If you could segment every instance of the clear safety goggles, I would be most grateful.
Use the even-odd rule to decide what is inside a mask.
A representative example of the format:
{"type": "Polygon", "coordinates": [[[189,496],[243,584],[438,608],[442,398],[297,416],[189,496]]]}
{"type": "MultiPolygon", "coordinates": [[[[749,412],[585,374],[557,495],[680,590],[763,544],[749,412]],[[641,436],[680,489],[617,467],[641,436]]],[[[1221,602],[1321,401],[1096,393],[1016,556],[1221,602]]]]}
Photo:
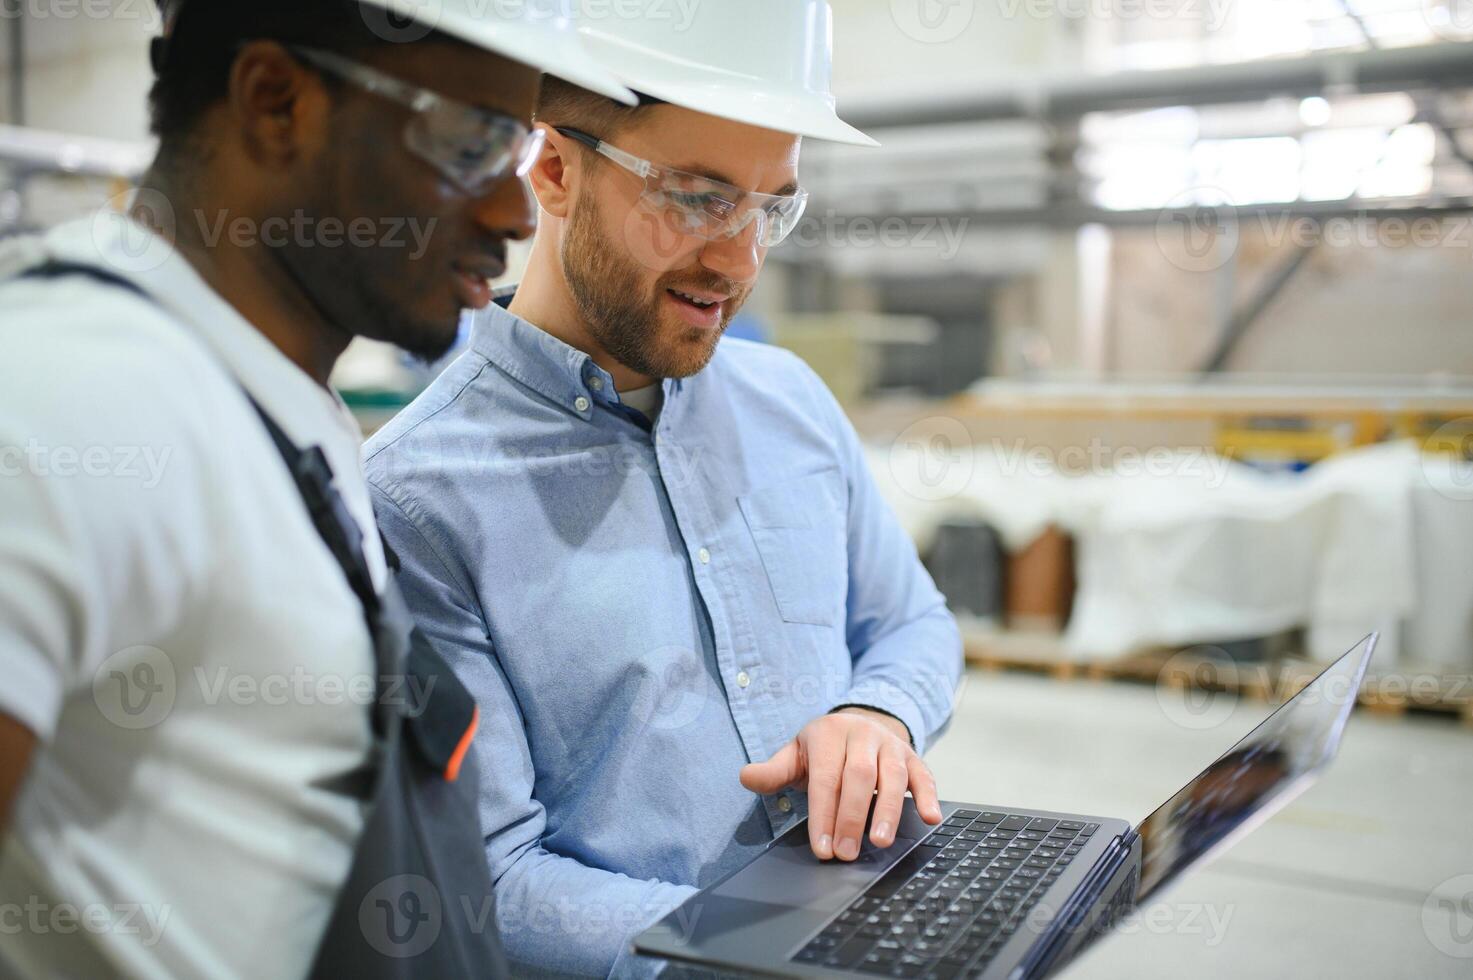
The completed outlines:
{"type": "Polygon", "coordinates": [[[646,208],[667,221],[673,231],[711,241],[719,241],[735,237],[756,221],[756,239],[759,245],[769,247],[779,244],[795,229],[806,208],[809,192],[801,189],[791,195],[773,195],[745,191],[732,185],[699,175],[668,168],[658,168],[650,162],[612,146],[591,135],[573,128],[555,127],[559,133],[586,146],[644,180],[646,186],[640,201],[646,208]]]}
{"type": "Polygon", "coordinates": [[[457,101],[400,80],[339,55],[317,49],[292,45],[289,50],[307,63],[361,89],[411,109],[414,114],[404,130],[407,147],[470,196],[480,195],[510,175],[524,177],[538,158],[545,141],[545,131],[532,129],[512,116],[457,101]]]}

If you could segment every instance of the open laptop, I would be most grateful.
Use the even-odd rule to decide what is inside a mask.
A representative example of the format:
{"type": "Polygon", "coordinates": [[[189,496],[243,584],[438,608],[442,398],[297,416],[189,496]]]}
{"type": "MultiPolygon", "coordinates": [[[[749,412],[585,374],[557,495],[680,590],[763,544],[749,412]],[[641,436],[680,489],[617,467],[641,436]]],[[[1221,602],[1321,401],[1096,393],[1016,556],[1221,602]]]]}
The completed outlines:
{"type": "Polygon", "coordinates": [[[821,862],[811,854],[805,821],[800,821],[744,867],[704,890],[635,939],[638,953],[704,965],[725,974],[800,977],[871,976],[1029,980],[1051,975],[1131,910],[1187,871],[1207,861],[1300,794],[1333,758],[1378,638],[1373,633],[1322,671],[1313,681],[1134,828],[1122,819],[978,804],[942,803],[943,825],[925,825],[908,798],[895,843],[886,849],[866,842],[856,862],[821,862]]]}

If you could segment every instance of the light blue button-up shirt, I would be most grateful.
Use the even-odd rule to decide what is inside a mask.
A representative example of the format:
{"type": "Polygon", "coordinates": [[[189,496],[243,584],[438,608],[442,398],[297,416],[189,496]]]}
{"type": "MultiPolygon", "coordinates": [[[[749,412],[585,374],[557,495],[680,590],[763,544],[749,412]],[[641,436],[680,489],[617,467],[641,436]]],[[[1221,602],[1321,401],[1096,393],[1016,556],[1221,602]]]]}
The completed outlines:
{"type": "Polygon", "coordinates": [[[483,831],[507,950],[523,972],[645,975],[655,966],[629,952],[630,938],[695,892],[748,861],[807,806],[800,791],[756,798],[737,782],[741,766],[771,756],[811,720],[844,703],[877,707],[904,721],[920,751],[947,725],[962,665],[960,633],[911,544],[871,481],[860,442],[826,387],[796,356],[780,349],[727,338],[700,374],[664,383],[664,406],[655,425],[619,401],[612,378],[586,356],[496,305],[474,316],[471,347],[366,446],[366,467],[381,525],[401,561],[404,592],[417,617],[479,701],[483,831]]]}

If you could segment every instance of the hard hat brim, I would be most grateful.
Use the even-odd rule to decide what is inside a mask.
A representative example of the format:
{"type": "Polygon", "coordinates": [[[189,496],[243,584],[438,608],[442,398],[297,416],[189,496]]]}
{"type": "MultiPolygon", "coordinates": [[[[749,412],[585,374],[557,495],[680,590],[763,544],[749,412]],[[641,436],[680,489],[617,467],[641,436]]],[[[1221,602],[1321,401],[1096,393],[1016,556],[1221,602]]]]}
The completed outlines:
{"type": "Polygon", "coordinates": [[[710,88],[693,90],[688,84],[667,87],[655,82],[628,80],[629,84],[639,92],[694,111],[765,129],[844,144],[873,147],[880,145],[876,140],[837,117],[828,101],[820,97],[806,99],[774,96],[741,88],[710,88]]]}
{"type": "Polygon", "coordinates": [[[675,62],[656,53],[631,47],[620,40],[584,28],[580,31],[585,46],[599,63],[610,70],[622,83],[640,93],[688,109],[761,128],[850,145],[879,146],[877,141],[837,117],[832,100],[825,94],[809,91],[780,90],[758,78],[729,72],[688,61],[675,62]]]}
{"type": "Polygon", "coordinates": [[[473,16],[433,4],[428,6],[433,15],[427,17],[427,6],[414,0],[360,0],[392,11],[406,18],[475,46],[552,75],[626,105],[635,105],[637,97],[590,56],[580,37],[568,21],[545,16],[534,16],[522,21],[473,16]]]}

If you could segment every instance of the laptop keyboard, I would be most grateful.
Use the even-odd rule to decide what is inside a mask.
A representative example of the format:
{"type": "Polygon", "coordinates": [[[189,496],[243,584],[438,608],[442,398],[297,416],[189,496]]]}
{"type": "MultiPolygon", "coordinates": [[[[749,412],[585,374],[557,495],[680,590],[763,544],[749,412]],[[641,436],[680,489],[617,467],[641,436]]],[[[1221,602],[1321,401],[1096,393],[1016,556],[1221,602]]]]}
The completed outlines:
{"type": "Polygon", "coordinates": [[[959,809],[901,859],[791,958],[795,961],[873,975],[948,980],[980,973],[1098,828],[1098,824],[1040,818],[1002,812],[959,809]]]}

